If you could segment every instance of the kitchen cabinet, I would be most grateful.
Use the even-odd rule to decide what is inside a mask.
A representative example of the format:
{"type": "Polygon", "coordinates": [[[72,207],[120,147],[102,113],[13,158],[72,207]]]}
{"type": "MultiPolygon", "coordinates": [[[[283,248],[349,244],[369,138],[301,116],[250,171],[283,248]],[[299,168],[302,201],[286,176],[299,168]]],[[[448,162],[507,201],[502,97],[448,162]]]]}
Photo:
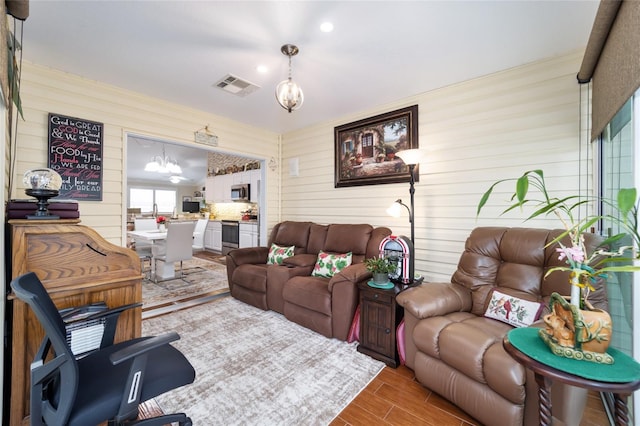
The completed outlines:
{"type": "Polygon", "coordinates": [[[232,174],[225,175],[211,176],[207,178],[206,185],[206,198],[207,202],[211,203],[230,202],[232,179],[232,174]]]}
{"type": "Polygon", "coordinates": [[[234,173],[230,176],[232,176],[232,183],[233,185],[242,184],[250,184],[250,171],[244,171],[242,172],[234,173]]]}
{"type": "Polygon", "coordinates": [[[258,224],[254,222],[255,223],[246,223],[240,222],[239,227],[239,248],[254,247],[258,246],[258,224]]]}
{"type": "Polygon", "coordinates": [[[207,203],[211,203],[215,202],[214,190],[215,186],[215,176],[209,176],[206,178],[205,193],[205,199],[207,203]]]}
{"type": "Polygon", "coordinates": [[[250,184],[250,201],[255,203],[259,202],[260,180],[260,169],[253,170],[223,175],[211,176],[206,179],[206,201],[210,203],[223,202],[231,202],[231,186],[241,184],[250,184]]]}
{"type": "Polygon", "coordinates": [[[207,227],[205,231],[205,235],[204,244],[205,248],[208,249],[221,252],[222,250],[222,226],[220,221],[209,221],[207,227]]]}

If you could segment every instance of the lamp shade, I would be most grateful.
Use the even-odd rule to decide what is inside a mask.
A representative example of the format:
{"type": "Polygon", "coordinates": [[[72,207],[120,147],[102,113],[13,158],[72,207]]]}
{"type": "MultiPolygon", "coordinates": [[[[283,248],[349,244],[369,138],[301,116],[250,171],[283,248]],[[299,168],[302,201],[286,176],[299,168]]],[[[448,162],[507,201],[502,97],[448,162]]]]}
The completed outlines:
{"type": "Polygon", "coordinates": [[[390,216],[397,218],[401,216],[402,212],[402,205],[398,202],[396,201],[387,208],[386,213],[390,216]]]}
{"type": "Polygon", "coordinates": [[[401,158],[405,164],[410,165],[417,165],[422,160],[423,156],[423,151],[419,149],[411,149],[407,150],[403,150],[396,152],[396,156],[401,158]]]}

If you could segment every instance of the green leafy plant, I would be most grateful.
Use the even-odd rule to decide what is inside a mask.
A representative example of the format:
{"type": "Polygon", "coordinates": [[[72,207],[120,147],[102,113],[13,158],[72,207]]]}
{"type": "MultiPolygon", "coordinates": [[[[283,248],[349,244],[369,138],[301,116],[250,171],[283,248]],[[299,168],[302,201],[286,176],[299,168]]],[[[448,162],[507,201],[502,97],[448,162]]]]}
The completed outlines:
{"type": "Polygon", "coordinates": [[[373,258],[365,259],[364,263],[368,271],[375,273],[391,273],[395,271],[397,266],[395,263],[389,261],[389,259],[385,257],[377,257],[373,258]]]}
{"type": "Polygon", "coordinates": [[[8,64],[7,69],[9,84],[9,90],[11,99],[15,105],[20,117],[24,120],[21,98],[20,97],[20,72],[17,59],[16,57],[17,51],[21,50],[21,45],[16,39],[13,33],[9,31],[7,37],[8,64]]]}
{"type": "Polygon", "coordinates": [[[531,170],[516,178],[504,179],[496,182],[484,193],[477,207],[477,218],[489,199],[495,187],[503,182],[515,181],[515,190],[510,199],[512,204],[500,214],[504,214],[515,209],[521,209],[526,205],[533,206],[535,210],[524,221],[548,215],[555,215],[563,224],[565,232],[548,244],[558,243],[559,258],[566,261],[567,266],[551,268],[546,275],[558,270],[571,271],[573,277],[579,278],[571,283],[582,287],[590,287],[590,282],[598,276],[605,276],[607,272],[631,272],[640,270],[635,261],[639,260],[640,236],[638,229],[638,216],[639,202],[636,188],[624,188],[619,190],[615,201],[599,197],[586,197],[578,195],[571,195],[560,198],[550,196],[542,170],[531,170]],[[602,219],[619,225],[622,232],[607,238],[597,250],[588,257],[584,244],[584,233],[590,232],[591,228],[602,219]],[[619,215],[593,215],[582,218],[577,214],[580,207],[593,202],[608,205],[619,215]],[[620,247],[615,251],[607,251],[604,247],[616,244],[628,236],[633,244],[620,247]],[[571,246],[565,246],[559,242],[567,235],[571,236],[571,246]],[[530,188],[534,188],[541,196],[535,197],[530,194],[530,188]]]}

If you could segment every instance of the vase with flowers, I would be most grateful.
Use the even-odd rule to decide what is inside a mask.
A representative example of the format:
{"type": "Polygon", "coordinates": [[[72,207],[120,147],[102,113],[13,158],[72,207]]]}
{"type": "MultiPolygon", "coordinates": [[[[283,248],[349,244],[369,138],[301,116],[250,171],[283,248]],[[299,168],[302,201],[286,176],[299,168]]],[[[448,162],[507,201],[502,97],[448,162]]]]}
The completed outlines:
{"type": "Polygon", "coordinates": [[[588,300],[589,292],[593,290],[593,283],[598,279],[606,279],[608,273],[640,271],[640,259],[638,251],[640,240],[637,223],[639,203],[636,188],[624,188],[619,190],[616,201],[598,197],[589,197],[578,195],[570,195],[559,198],[550,196],[542,170],[529,170],[519,177],[497,181],[484,193],[477,207],[477,216],[486,204],[496,186],[507,181],[515,181],[516,187],[511,197],[511,204],[501,214],[530,205],[535,209],[525,220],[554,214],[563,225],[565,231],[548,244],[556,244],[559,258],[565,265],[548,269],[545,276],[558,271],[569,271],[571,294],[569,303],[563,295],[551,294],[550,314],[544,317],[546,328],[540,330],[540,336],[556,355],[612,364],[613,359],[606,354],[611,334],[611,319],[607,313],[601,318],[592,318],[592,313],[598,310],[591,309],[588,300]],[[621,232],[605,239],[593,253],[587,253],[584,235],[604,220],[616,224],[621,232]],[[598,203],[612,208],[615,214],[580,216],[589,206],[598,203]],[[533,186],[542,197],[532,197],[529,190],[533,186]],[[632,241],[612,251],[609,247],[619,245],[621,241],[632,241]],[[570,244],[563,243],[567,236],[570,244]]]}
{"type": "Polygon", "coordinates": [[[157,216],[156,221],[157,222],[159,231],[163,232],[166,231],[166,224],[167,220],[165,216],[157,216]]]}

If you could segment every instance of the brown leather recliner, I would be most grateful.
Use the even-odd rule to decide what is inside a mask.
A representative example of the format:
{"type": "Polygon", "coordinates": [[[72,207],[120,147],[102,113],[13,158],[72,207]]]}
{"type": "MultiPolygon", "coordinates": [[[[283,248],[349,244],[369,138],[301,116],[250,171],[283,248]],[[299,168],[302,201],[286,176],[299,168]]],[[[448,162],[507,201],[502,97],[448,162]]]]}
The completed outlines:
{"type": "Polygon", "coordinates": [[[322,225],[309,222],[286,221],[275,225],[271,232],[267,247],[257,247],[232,250],[227,256],[227,272],[231,296],[265,310],[272,310],[284,314],[286,318],[326,336],[346,340],[358,302],[358,282],[372,278],[363,263],[363,259],[378,256],[380,242],[392,232],[385,227],[375,228],[367,224],[338,224],[322,225]],[[310,276],[321,250],[330,253],[352,253],[352,264],[330,278],[310,276]],[[285,259],[282,265],[267,265],[268,250],[272,243],[282,246],[295,246],[294,256],[285,259]]]}
{"type": "MultiPolygon", "coordinates": [[[[405,310],[406,365],[414,371],[418,381],[449,400],[485,425],[538,425],[538,406],[537,387],[533,374],[522,367],[503,348],[502,339],[513,326],[484,316],[491,293],[494,288],[505,294],[542,303],[546,315],[551,292],[570,295],[569,273],[556,271],[544,277],[549,268],[562,265],[554,246],[544,247],[563,231],[526,228],[483,227],[474,229],[468,238],[457,268],[449,283],[425,283],[398,294],[397,301],[405,310]]],[[[579,424],[586,401],[586,391],[554,382],[552,392],[554,417],[568,424],[579,424]]],[[[588,301],[600,309],[608,309],[604,282],[598,282],[588,301]]],[[[589,233],[586,237],[587,251],[592,252],[601,239],[589,233]]]]}

